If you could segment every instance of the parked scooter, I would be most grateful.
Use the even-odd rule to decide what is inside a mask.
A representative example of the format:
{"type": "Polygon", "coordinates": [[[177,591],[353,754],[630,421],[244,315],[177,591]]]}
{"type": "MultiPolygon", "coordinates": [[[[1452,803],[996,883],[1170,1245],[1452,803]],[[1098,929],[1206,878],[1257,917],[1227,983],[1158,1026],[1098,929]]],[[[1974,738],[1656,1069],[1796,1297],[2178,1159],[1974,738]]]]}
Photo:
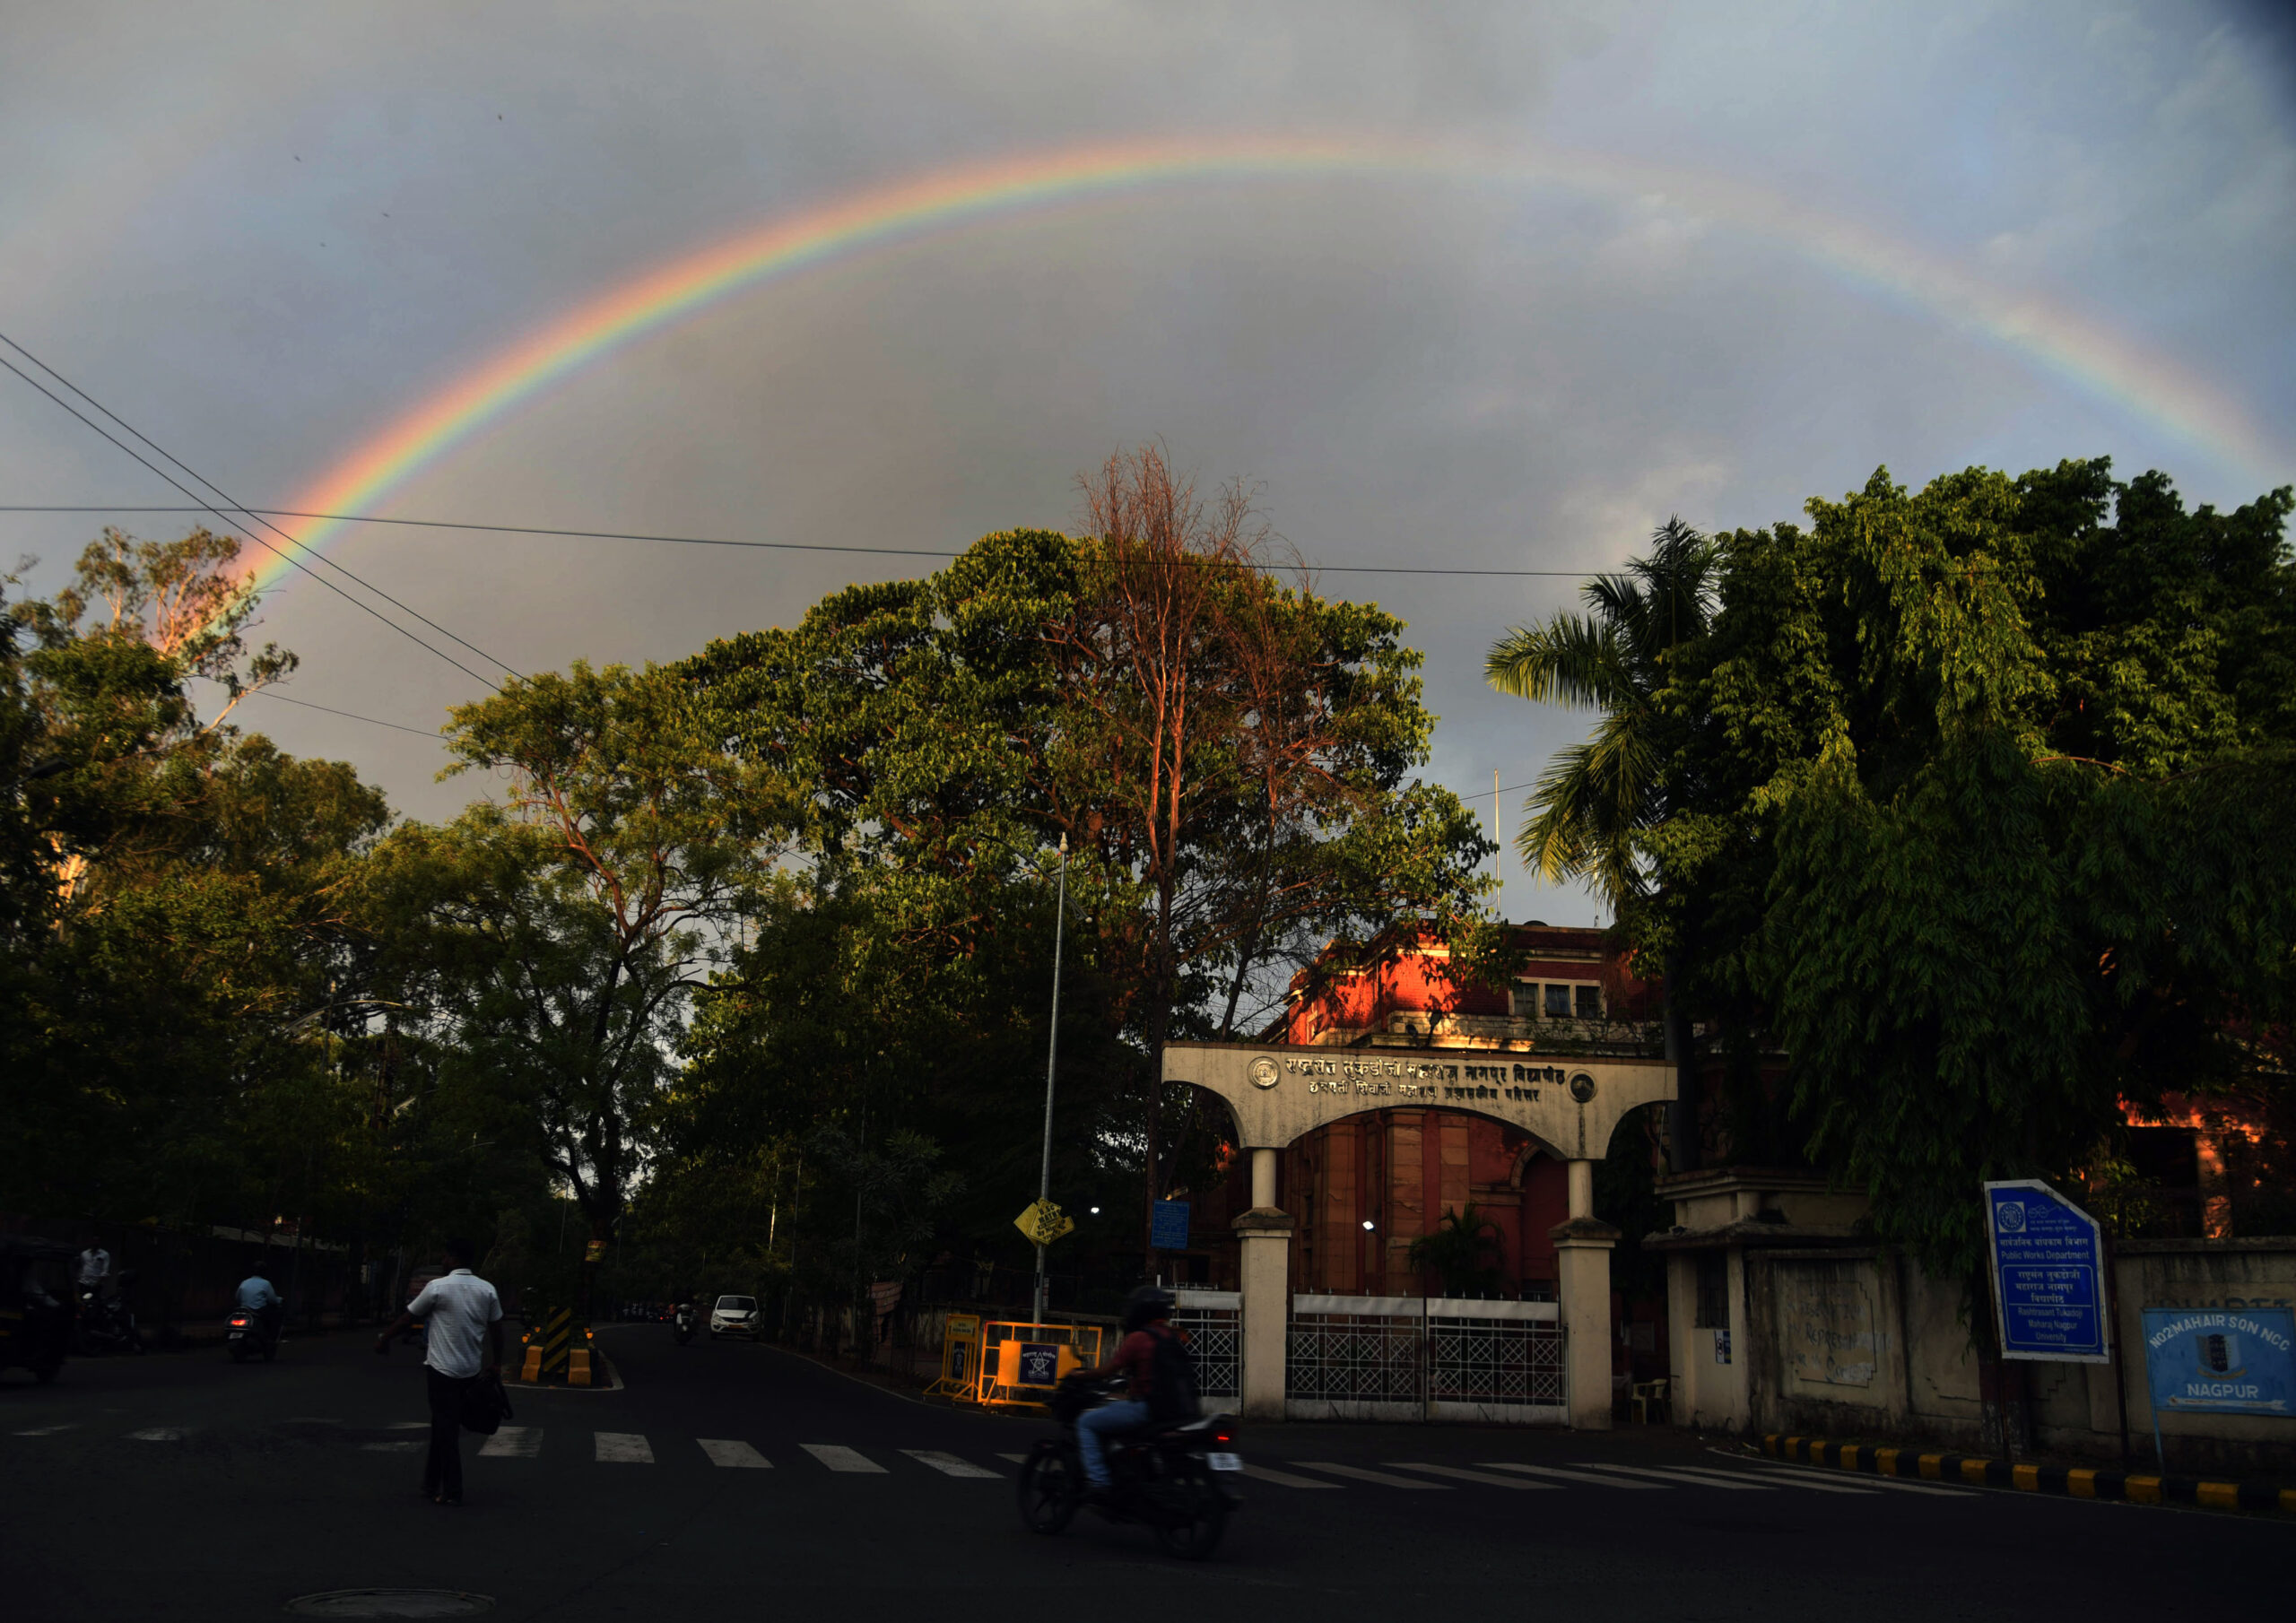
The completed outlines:
{"type": "Polygon", "coordinates": [[[227,1324],[226,1346],[235,1364],[257,1356],[267,1362],[275,1358],[282,1315],[278,1309],[255,1310],[234,1307],[227,1324]]]}
{"type": "MultiPolygon", "coordinates": [[[[1234,1450],[1235,1418],[1218,1415],[1148,1429],[1110,1440],[1107,1454],[1112,1486],[1100,1513],[1110,1522],[1146,1522],[1167,1554],[1195,1560],[1208,1558],[1221,1541],[1229,1513],[1240,1504],[1241,1460],[1234,1450]]],[[[1082,1414],[1109,1401],[1110,1384],[1078,1372],[1061,1379],[1051,1407],[1061,1429],[1059,1437],[1038,1441],[1019,1472],[1018,1497],[1022,1518],[1032,1532],[1051,1536],[1064,1531],[1084,1499],[1085,1482],[1075,1430],[1082,1414]]]]}
{"type": "Polygon", "coordinates": [[[123,1292],[135,1277],[133,1270],[117,1274],[113,1293],[105,1296],[98,1286],[82,1289],[75,1329],[76,1351],[83,1357],[111,1352],[144,1353],[144,1348],[135,1318],[123,1292]]]}
{"type": "Polygon", "coordinates": [[[674,1319],[674,1333],[677,1345],[683,1346],[690,1344],[695,1336],[694,1309],[691,1303],[681,1302],[675,1306],[674,1319]]]}

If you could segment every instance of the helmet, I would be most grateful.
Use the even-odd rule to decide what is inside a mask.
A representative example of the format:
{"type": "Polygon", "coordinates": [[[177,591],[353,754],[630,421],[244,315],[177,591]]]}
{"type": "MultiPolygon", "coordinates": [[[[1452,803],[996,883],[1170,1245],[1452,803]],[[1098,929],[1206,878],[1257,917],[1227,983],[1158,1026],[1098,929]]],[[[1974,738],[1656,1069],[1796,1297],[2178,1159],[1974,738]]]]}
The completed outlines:
{"type": "Polygon", "coordinates": [[[1136,1288],[1128,1296],[1122,1322],[1123,1328],[1127,1333],[1140,1329],[1149,1323],[1170,1316],[1176,1299],[1170,1292],[1155,1284],[1146,1284],[1136,1288]]]}

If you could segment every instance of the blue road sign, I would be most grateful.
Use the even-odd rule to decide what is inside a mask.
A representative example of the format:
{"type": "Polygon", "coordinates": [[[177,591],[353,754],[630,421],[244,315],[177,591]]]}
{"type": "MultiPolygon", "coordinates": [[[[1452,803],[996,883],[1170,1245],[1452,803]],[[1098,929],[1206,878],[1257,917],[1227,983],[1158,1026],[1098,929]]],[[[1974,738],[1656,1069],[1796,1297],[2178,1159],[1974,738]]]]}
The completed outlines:
{"type": "Polygon", "coordinates": [[[2110,1361],[2109,1330],[2105,1306],[2103,1251],[2099,1223],[2039,1179],[1987,1182],[1984,1187],[1992,1263],[1992,1278],[2003,1358],[2103,1363],[2110,1361]]]}
{"type": "Polygon", "coordinates": [[[1048,1387],[1057,1385],[1058,1378],[1058,1343],[1023,1342],[1021,1350],[1016,1385],[1048,1387]]]}
{"type": "Polygon", "coordinates": [[[1151,1245],[1157,1250],[1184,1250],[1189,1243],[1191,1206],[1187,1202],[1161,1201],[1155,1203],[1152,1224],[1151,1245]]]}
{"type": "Polygon", "coordinates": [[[2202,1411],[2282,1416],[2296,1415],[2296,1311],[2286,1307],[2231,1309],[2146,1308],[2142,1310],[2149,1384],[2155,1413],[2202,1411]]]}

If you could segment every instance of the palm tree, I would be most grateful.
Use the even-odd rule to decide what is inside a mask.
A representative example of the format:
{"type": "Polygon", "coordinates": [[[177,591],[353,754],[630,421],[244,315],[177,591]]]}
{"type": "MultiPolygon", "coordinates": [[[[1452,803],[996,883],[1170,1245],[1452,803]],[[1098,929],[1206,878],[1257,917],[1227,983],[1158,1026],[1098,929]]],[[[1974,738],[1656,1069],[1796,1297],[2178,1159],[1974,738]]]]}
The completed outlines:
{"type": "MultiPolygon", "coordinates": [[[[1497,690],[1532,701],[1595,707],[1602,716],[1591,737],[1558,753],[1538,780],[1516,844],[1520,856],[1547,883],[1589,878],[1618,916],[1648,889],[1649,872],[1641,837],[1668,814],[1664,775],[1665,721],[1658,702],[1674,651],[1704,634],[1712,618],[1719,554],[1710,540],[1676,516],[1654,531],[1650,555],[1630,560],[1623,573],[1597,575],[1581,590],[1587,613],[1560,612],[1544,625],[1517,627],[1494,645],[1486,658],[1486,679],[1497,690]]],[[[1670,1133],[1676,1171],[1695,1166],[1697,1082],[1693,1061],[1674,999],[1677,963],[1670,953],[1663,984],[1667,1056],[1677,1065],[1677,1100],[1670,1133]]]]}

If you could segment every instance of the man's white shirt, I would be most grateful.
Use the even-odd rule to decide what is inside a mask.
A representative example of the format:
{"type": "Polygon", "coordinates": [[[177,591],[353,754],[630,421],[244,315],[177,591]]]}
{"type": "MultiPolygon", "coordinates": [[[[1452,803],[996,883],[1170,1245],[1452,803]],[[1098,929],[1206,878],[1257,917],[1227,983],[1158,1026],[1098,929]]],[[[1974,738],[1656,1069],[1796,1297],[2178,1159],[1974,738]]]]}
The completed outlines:
{"type": "Polygon", "coordinates": [[[83,1289],[99,1284],[109,1273],[111,1259],[109,1253],[100,1247],[90,1247],[80,1254],[78,1261],[78,1282],[83,1289]]]}
{"type": "Polygon", "coordinates": [[[427,1341],[426,1365],[451,1377],[465,1378],[478,1375],[483,1365],[483,1350],[487,1326],[504,1316],[495,1288],[466,1268],[459,1268],[429,1284],[408,1306],[407,1313],[425,1324],[427,1341]]]}

